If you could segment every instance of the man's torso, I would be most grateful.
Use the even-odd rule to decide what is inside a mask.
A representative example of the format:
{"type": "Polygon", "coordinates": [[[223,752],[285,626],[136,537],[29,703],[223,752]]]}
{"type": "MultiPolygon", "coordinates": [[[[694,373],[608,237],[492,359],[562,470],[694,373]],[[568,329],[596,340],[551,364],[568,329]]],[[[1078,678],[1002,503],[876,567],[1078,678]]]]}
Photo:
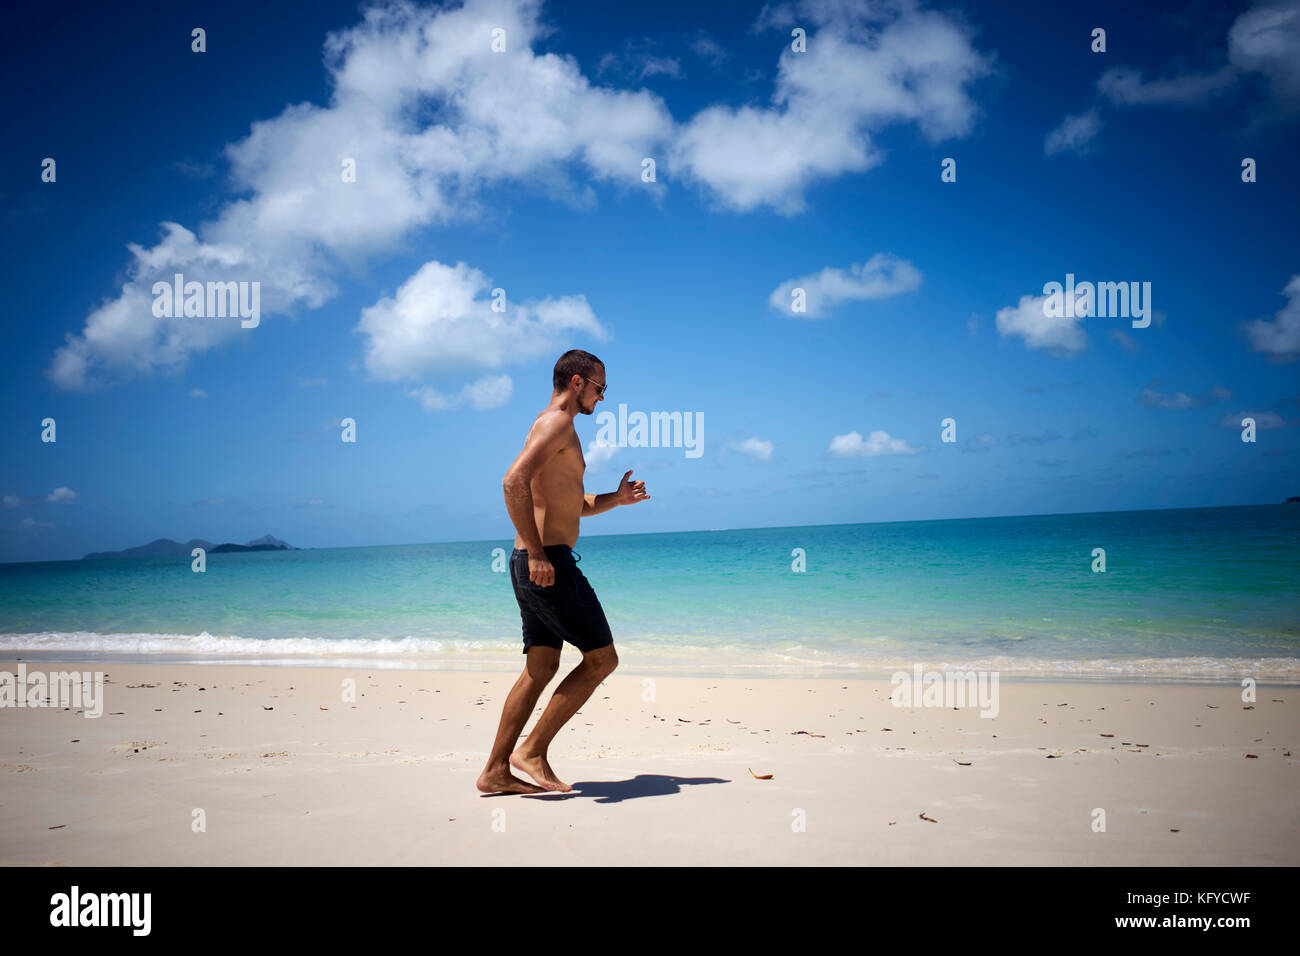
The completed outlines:
{"type": "MultiPolygon", "coordinates": [[[[568,439],[562,448],[546,462],[532,479],[530,487],[534,505],[534,515],[543,546],[562,544],[575,547],[578,536],[580,519],[585,500],[583,481],[585,462],[577,432],[570,423],[568,439]]],[[[514,546],[521,549],[525,547],[522,539],[517,533],[514,546]]],[[[531,440],[538,424],[536,419],[527,440],[531,440]]]]}

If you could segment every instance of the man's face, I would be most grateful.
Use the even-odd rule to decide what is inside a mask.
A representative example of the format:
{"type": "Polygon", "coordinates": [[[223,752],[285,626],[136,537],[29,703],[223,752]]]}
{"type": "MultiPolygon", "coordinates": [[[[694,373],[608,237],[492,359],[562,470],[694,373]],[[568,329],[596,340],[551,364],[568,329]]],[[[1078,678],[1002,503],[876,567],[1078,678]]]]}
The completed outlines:
{"type": "Polygon", "coordinates": [[[594,372],[583,380],[583,387],[579,394],[579,408],[581,413],[589,415],[594,413],[596,403],[604,400],[601,391],[606,382],[605,369],[598,366],[594,372]]]}

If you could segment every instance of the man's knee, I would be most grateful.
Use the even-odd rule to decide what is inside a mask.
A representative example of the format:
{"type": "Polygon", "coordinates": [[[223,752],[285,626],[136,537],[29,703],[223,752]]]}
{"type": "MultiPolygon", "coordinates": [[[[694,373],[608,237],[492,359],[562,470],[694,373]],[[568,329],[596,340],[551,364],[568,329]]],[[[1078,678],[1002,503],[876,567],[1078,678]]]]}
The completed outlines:
{"type": "Polygon", "coordinates": [[[542,646],[535,646],[529,649],[526,662],[526,672],[530,679],[544,683],[548,683],[555,675],[558,670],[560,661],[560,650],[542,646]]]}
{"type": "Polygon", "coordinates": [[[588,652],[584,657],[584,664],[606,675],[613,672],[618,664],[618,657],[613,644],[588,652]]]}

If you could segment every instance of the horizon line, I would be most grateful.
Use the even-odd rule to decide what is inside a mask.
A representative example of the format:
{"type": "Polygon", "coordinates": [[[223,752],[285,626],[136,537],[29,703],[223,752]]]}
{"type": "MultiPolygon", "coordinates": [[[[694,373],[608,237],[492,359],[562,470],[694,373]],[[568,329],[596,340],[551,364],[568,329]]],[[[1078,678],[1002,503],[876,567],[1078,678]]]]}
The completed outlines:
{"type": "MultiPolygon", "coordinates": [[[[1090,515],[1106,515],[1168,511],[1207,510],[1226,508],[1280,506],[1294,503],[1287,499],[1280,502],[1254,503],[1227,505],[1210,505],[1175,508],[1125,509],[1112,511],[1060,512],[971,516],[956,518],[911,519],[900,521],[835,522],[831,523],[742,527],[732,528],[682,529],[670,531],[598,533],[589,534],[584,537],[635,537],[672,534],[721,533],[737,531],[754,531],[811,528],[846,527],[865,525],[909,524],[942,521],[992,520],[1010,518],[1047,517],[1090,515]]],[[[285,550],[341,550],[357,548],[402,547],[435,545],[499,543],[503,538],[487,538],[393,543],[389,544],[313,546],[291,546],[285,550]]],[[[88,560],[84,555],[77,558],[54,559],[42,561],[28,561],[0,562],[0,566],[55,563],[88,560]]],[[[169,538],[157,538],[152,541],[166,540],[177,541],[169,538]]]]}

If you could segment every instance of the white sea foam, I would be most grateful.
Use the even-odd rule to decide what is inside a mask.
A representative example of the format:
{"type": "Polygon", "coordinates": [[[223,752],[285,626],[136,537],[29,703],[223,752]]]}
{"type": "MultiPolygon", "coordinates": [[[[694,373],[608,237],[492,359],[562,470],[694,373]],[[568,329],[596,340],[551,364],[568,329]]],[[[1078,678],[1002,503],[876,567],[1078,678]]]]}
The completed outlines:
{"type": "MultiPolygon", "coordinates": [[[[930,669],[996,671],[1004,678],[1087,680],[1236,682],[1247,676],[1266,683],[1300,684],[1300,658],[1214,658],[1210,657],[1045,659],[1001,655],[955,659],[926,655],[922,647],[909,655],[849,656],[843,649],[827,650],[799,644],[765,648],[735,644],[685,645],[666,635],[616,641],[623,661],[639,670],[691,674],[742,674],[758,676],[854,676],[884,679],[897,670],[912,668],[917,662],[930,669]]],[[[259,639],[209,634],[111,633],[80,631],[0,635],[0,657],[97,660],[130,659],[178,662],[466,669],[520,667],[522,646],[517,636],[485,641],[455,637],[353,638],[335,639],[305,638],[259,639]]],[[[577,652],[566,645],[570,658],[577,652]]]]}

